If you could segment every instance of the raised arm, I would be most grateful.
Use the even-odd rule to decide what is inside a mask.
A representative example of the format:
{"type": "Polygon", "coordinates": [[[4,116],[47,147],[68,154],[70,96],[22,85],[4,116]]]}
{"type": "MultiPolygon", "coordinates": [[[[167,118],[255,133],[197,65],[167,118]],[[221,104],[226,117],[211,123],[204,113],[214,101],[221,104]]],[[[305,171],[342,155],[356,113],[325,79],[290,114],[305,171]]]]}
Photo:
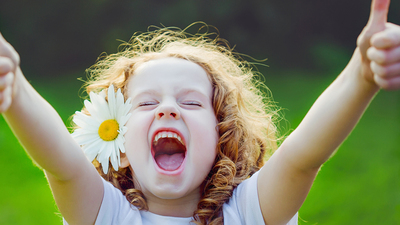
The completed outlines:
{"type": "Polygon", "coordinates": [[[86,158],[79,146],[72,138],[60,117],[56,112],[34,89],[24,77],[19,66],[19,57],[17,53],[9,43],[0,35],[0,110],[12,130],[22,145],[29,155],[45,172],[51,187],[54,197],[59,208],[65,218],[72,224],[93,224],[97,215],[102,200],[103,192],[103,188],[101,179],[95,169],[86,158]]]}
{"type": "Polygon", "coordinates": [[[386,22],[389,5],[389,0],[373,0],[372,2],[370,18],[367,25],[359,37],[357,42],[358,46],[346,68],[316,101],[301,123],[284,142],[262,169],[258,179],[259,196],[261,208],[266,224],[286,224],[299,209],[306,197],[320,167],[332,154],[350,133],[377,92],[380,88],[391,89],[398,89],[400,85],[400,27],[386,22]]]}

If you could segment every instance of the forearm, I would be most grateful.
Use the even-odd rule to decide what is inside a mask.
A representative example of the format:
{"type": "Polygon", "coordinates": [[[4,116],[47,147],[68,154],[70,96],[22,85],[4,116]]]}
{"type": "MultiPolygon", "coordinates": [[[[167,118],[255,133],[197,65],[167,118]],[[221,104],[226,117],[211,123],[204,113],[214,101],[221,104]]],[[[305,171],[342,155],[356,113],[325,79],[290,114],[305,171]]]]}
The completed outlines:
{"type": "Polygon", "coordinates": [[[71,168],[77,168],[72,164],[78,164],[83,159],[85,159],[83,154],[79,147],[73,140],[58,114],[34,89],[24,77],[21,71],[18,69],[14,87],[15,92],[11,106],[3,115],[12,130],[24,148],[30,156],[39,166],[60,179],[66,179],[72,175],[73,171],[71,168]]]}
{"type": "Polygon", "coordinates": [[[293,164],[302,169],[314,168],[318,167],[324,163],[351,132],[357,123],[372,99],[379,89],[375,84],[368,81],[362,77],[359,73],[361,65],[358,57],[360,57],[357,49],[349,64],[333,83],[329,86],[317,100],[311,108],[299,126],[287,139],[281,146],[282,152],[293,164]]]}

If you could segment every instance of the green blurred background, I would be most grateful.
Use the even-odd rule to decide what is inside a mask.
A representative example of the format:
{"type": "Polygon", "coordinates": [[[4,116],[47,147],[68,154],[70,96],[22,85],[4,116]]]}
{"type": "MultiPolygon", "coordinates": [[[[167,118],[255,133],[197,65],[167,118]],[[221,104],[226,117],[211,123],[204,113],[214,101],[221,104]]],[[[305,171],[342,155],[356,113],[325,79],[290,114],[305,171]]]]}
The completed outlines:
{"type": "MultiPolygon", "coordinates": [[[[218,28],[220,33],[237,51],[259,59],[269,58],[265,63],[269,67],[259,66],[259,70],[264,74],[264,79],[286,118],[280,122],[281,132],[287,134],[297,126],[320,93],[327,87],[344,67],[351,56],[358,35],[368,19],[370,2],[366,0],[312,0],[248,1],[230,0],[157,0],[138,1],[118,0],[51,0],[0,0],[0,30],[6,39],[14,46],[21,56],[21,66],[28,80],[54,107],[69,126],[69,116],[82,107],[80,87],[83,83],[76,78],[86,78],[84,70],[93,64],[102,51],[110,53],[116,52],[121,40],[127,41],[135,31],[145,31],[149,25],[177,26],[183,28],[195,21],[203,21],[218,28]]],[[[336,155],[323,166],[306,201],[300,211],[300,224],[400,224],[400,92],[382,92],[375,99],[355,130],[340,148],[336,155]]],[[[16,140],[2,117],[0,117],[0,224],[61,224],[61,219],[42,171],[33,164],[16,140]]],[[[393,0],[388,20],[400,24],[400,1],[393,0]]]]}

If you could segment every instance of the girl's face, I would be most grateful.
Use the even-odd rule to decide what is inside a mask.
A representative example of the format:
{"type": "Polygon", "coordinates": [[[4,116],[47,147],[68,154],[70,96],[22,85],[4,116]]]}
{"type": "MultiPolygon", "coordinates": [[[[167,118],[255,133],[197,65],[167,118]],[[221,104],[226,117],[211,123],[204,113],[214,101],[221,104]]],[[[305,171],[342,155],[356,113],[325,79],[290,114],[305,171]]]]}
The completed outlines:
{"type": "Polygon", "coordinates": [[[126,155],[136,178],[135,184],[145,195],[150,205],[150,200],[175,199],[189,198],[198,202],[200,195],[200,186],[210,171],[216,156],[216,147],[218,140],[218,133],[216,129],[217,122],[212,105],[212,86],[204,69],[195,63],[182,59],[172,57],[152,60],[141,65],[136,69],[127,86],[129,95],[132,99],[132,115],[127,123],[128,130],[125,136],[126,155]]]}

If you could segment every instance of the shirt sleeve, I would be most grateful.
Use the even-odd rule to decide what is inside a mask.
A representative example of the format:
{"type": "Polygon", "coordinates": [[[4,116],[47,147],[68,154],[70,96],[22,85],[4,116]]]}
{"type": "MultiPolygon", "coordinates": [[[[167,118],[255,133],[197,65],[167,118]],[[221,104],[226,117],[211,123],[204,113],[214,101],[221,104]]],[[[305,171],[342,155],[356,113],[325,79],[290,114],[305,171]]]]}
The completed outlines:
{"type": "MultiPolygon", "coordinates": [[[[224,216],[224,224],[239,224],[246,225],[265,224],[263,218],[260,206],[258,197],[257,182],[259,172],[256,172],[253,176],[239,184],[237,188],[234,191],[231,198],[228,202],[224,204],[223,212],[224,216]]],[[[297,212],[287,225],[297,225],[298,217],[297,212]]]]}
{"type": "MultiPolygon", "coordinates": [[[[95,225],[114,225],[142,224],[142,221],[139,210],[133,206],[127,201],[125,196],[123,195],[121,191],[116,188],[110,183],[102,179],[103,181],[104,191],[103,198],[99,212],[96,219],[95,225]]],[[[68,225],[68,224],[63,218],[63,224],[68,225]]]]}

